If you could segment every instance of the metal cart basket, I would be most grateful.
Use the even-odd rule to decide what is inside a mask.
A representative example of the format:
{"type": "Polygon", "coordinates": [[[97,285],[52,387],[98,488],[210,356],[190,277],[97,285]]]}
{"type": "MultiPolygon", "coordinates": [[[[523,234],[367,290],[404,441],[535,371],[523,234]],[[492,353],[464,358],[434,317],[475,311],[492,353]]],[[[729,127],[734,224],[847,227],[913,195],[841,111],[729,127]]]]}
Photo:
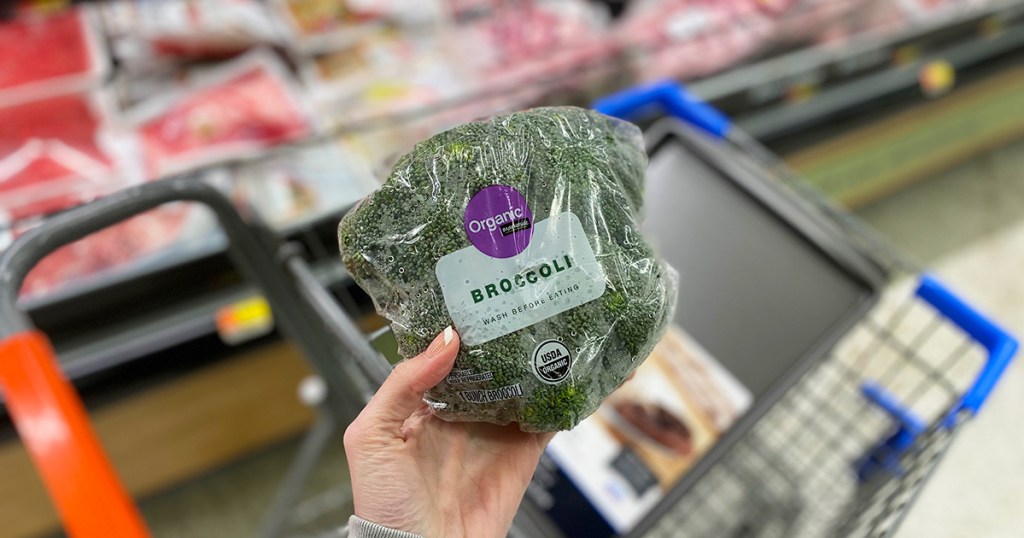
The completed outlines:
{"type": "MultiPolygon", "coordinates": [[[[630,536],[887,536],[893,532],[961,426],[977,413],[1016,351],[1016,341],[930,277],[921,277],[916,284],[907,276],[915,271],[868,231],[805,188],[765,150],[730,127],[728,120],[672,83],[627,91],[597,103],[599,111],[628,118],[667,113],[704,130],[711,138],[740,148],[780,178],[771,188],[847,237],[850,243],[877,263],[892,283],[872,310],[827,353],[827,358],[808,367],[786,390],[763,402],[750,427],[704,459],[691,471],[686,486],[673,489],[630,536]]],[[[129,189],[56,216],[21,237],[0,257],[0,384],[7,408],[70,534],[77,537],[146,536],[148,530],[105,457],[74,388],[62,376],[49,343],[17,306],[17,294],[25,274],[45,255],[60,246],[158,205],[182,200],[202,203],[213,210],[229,239],[229,254],[243,274],[262,289],[285,335],[298,343],[328,389],[321,411],[265,520],[264,536],[287,534],[289,510],[331,432],[348,424],[391,368],[313,276],[299,249],[278,242],[260,228],[245,223],[219,191],[191,177],[177,177],[129,189]]],[[[557,534],[527,498],[511,533],[515,535],[557,534]]]]}
{"type": "Polygon", "coordinates": [[[918,276],[915,267],[855,219],[827,202],[757,142],[731,126],[728,119],[677,85],[668,83],[629,90],[601,101],[595,107],[611,115],[634,118],[659,110],[686,121],[713,139],[738,149],[768,171],[777,181],[775,186],[827,226],[834,226],[848,243],[878,265],[888,281],[877,304],[825,354],[767,408],[754,425],[716,461],[704,463],[702,476],[690,487],[674,491],[631,535],[676,536],[891,536],[962,425],[978,412],[1018,348],[1015,340],[949,291],[932,276],[918,276]]]}

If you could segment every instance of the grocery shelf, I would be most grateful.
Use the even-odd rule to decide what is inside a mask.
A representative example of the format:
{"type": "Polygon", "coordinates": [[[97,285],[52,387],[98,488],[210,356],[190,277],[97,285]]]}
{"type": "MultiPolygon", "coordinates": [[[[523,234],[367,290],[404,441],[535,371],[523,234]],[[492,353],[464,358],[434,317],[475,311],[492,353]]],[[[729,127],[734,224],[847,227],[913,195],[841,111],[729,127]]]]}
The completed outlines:
{"type": "MultiPolygon", "coordinates": [[[[256,289],[241,278],[227,257],[225,240],[219,231],[210,239],[183,252],[172,251],[155,257],[147,262],[131,265],[128,271],[112,271],[100,277],[40,298],[25,300],[23,304],[38,326],[50,335],[65,372],[72,379],[80,379],[192,340],[217,333],[215,315],[220,309],[256,295],[256,289]]],[[[352,281],[338,260],[335,247],[331,251],[336,226],[341,214],[333,213],[299,226],[291,226],[273,233],[279,239],[296,243],[310,255],[312,269],[319,282],[329,289],[340,289],[352,281]]]]}
{"type": "Polygon", "coordinates": [[[111,288],[147,275],[171,269],[225,252],[225,240],[222,234],[215,232],[212,236],[198,241],[185,241],[147,256],[134,260],[122,266],[102,271],[44,293],[26,297],[20,300],[21,307],[28,311],[35,311],[102,290],[111,288]]]}
{"type": "MultiPolygon", "coordinates": [[[[822,45],[779,54],[691,83],[692,91],[734,118],[739,128],[761,139],[775,139],[854,111],[889,95],[917,88],[920,68],[933,60],[944,60],[960,71],[1024,48],[1024,1],[1007,0],[969,11],[962,10],[889,37],[864,36],[835,46],[822,45]]],[[[205,242],[133,263],[124,270],[110,271],[39,298],[29,298],[22,304],[52,337],[69,376],[77,379],[198,337],[214,333],[213,315],[217,309],[252,294],[227,263],[222,238],[207,238],[205,242]],[[201,284],[180,297],[159,289],[175,280],[201,284]],[[164,302],[146,303],[147,292],[156,293],[164,302]]],[[[334,230],[345,208],[329,208],[273,231],[278,237],[298,240],[307,248],[323,282],[333,288],[351,283],[337,259],[334,230]]],[[[298,147],[325,142],[342,132],[379,127],[376,122],[354,125],[338,125],[307,140],[268,150],[259,161],[298,147]]],[[[416,120],[416,114],[388,119],[393,124],[416,120]]],[[[225,166],[222,162],[207,169],[225,166]]]]}
{"type": "MultiPolygon", "coordinates": [[[[247,284],[237,284],[223,289],[207,292],[200,296],[170,307],[152,311],[117,324],[91,331],[87,337],[77,337],[54,343],[65,373],[72,379],[81,378],[193,339],[217,333],[215,318],[217,311],[257,294],[256,288],[247,284]]],[[[339,263],[324,260],[312,266],[320,284],[333,289],[350,278],[339,263]]]]}
{"type": "Polygon", "coordinates": [[[899,91],[919,87],[920,68],[934,61],[945,61],[958,71],[1024,48],[1024,2],[1011,0],[916,26],[908,31],[888,37],[863,36],[839,45],[823,45],[794,51],[747,65],[692,83],[691,90],[731,116],[743,130],[760,139],[770,139],[819,123],[845,111],[854,110],[872,101],[899,91]]]}

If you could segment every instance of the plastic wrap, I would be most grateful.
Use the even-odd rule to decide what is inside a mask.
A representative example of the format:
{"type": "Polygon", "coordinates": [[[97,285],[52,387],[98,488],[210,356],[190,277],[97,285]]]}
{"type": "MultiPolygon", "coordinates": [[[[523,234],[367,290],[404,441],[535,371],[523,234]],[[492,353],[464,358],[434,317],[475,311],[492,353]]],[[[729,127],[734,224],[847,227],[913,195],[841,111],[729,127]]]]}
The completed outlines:
{"type": "Polygon", "coordinates": [[[82,94],[55,97],[0,108],[0,219],[14,223],[61,210],[96,198],[139,181],[141,175],[131,160],[130,146],[112,134],[108,128],[103,100],[100,96],[82,94]]]}
{"type": "MultiPolygon", "coordinates": [[[[75,285],[100,282],[113,272],[126,273],[133,267],[143,267],[154,258],[162,255],[178,259],[194,247],[185,243],[205,244],[214,233],[213,225],[199,213],[204,208],[191,204],[168,204],[118,223],[58,249],[41,260],[26,276],[20,293],[25,297],[39,297],[75,285]]],[[[14,235],[20,235],[24,230],[19,230],[14,235]]]]}
{"type": "Polygon", "coordinates": [[[436,334],[451,323],[461,335],[461,350],[448,378],[427,393],[427,400],[441,419],[518,424],[525,431],[569,430],[589,414],[645,359],[663,332],[674,308],[675,274],[643,239],[639,226],[646,158],[639,130],[631,124],[573,107],[538,108],[464,125],[427,139],[398,161],[386,183],[345,217],[338,228],[343,260],[358,283],[372,296],[379,311],[391,320],[402,356],[411,357],[424,351],[436,334]]]}
{"type": "Polygon", "coordinates": [[[0,67],[0,104],[10,104],[83,91],[99,86],[109,70],[109,59],[89,10],[85,8],[77,8],[46,16],[27,16],[11,21],[0,21],[0,50],[4,51],[0,67]]]}
{"type": "Polygon", "coordinates": [[[257,0],[162,0],[154,2],[140,2],[136,0],[115,0],[101,3],[99,7],[115,53],[122,65],[134,69],[147,69],[161,60],[224,58],[233,56],[256,46],[279,44],[281,35],[278,26],[263,4],[257,0]]]}
{"type": "Polygon", "coordinates": [[[584,74],[595,67],[604,64],[612,64],[619,48],[606,32],[608,26],[598,10],[583,0],[507,4],[495,9],[486,16],[461,26],[450,36],[449,57],[455,58],[471,75],[476,94],[514,93],[526,85],[541,88],[552,83],[563,85],[586,84],[584,74]]]}
{"type": "Polygon", "coordinates": [[[272,5],[288,39],[290,48],[301,53],[308,54],[332,51],[349,45],[358,39],[379,29],[383,23],[376,14],[357,13],[350,8],[347,2],[336,0],[273,0],[272,5]]]}
{"type": "Polygon", "coordinates": [[[442,44],[443,40],[439,33],[429,31],[417,32],[402,32],[391,29],[383,29],[363,36],[347,47],[307,62],[302,71],[311,94],[322,109],[330,111],[332,116],[341,124],[366,122],[420,112],[466,98],[472,91],[471,82],[457,63],[452,61],[442,44]]]}
{"type": "Polygon", "coordinates": [[[298,148],[270,158],[241,166],[235,176],[233,193],[239,202],[254,209],[264,222],[276,228],[291,226],[337,212],[350,206],[378,186],[367,161],[341,141],[332,140],[320,144],[298,148]]]}
{"type": "Polygon", "coordinates": [[[311,113],[306,109],[305,101],[287,69],[277,57],[268,51],[255,50],[243,56],[189,80],[188,89],[157,96],[135,107],[128,115],[138,138],[147,173],[153,178],[227,160],[256,156],[269,147],[302,139],[312,134],[314,129],[311,113]]]}

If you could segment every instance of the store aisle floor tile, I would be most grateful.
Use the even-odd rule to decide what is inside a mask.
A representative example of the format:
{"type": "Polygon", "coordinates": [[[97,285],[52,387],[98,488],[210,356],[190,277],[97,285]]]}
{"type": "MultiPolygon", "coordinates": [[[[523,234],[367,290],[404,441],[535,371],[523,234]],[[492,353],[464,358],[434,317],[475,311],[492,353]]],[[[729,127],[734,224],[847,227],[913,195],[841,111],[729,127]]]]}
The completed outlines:
{"type": "Polygon", "coordinates": [[[1017,143],[970,161],[937,177],[926,180],[909,189],[860,210],[858,215],[888,236],[897,247],[926,265],[1012,225],[1024,217],[1024,143],[1017,143]]]}
{"type": "MultiPolygon", "coordinates": [[[[255,536],[275,492],[298,447],[298,441],[292,441],[270,449],[236,463],[175,490],[157,496],[141,503],[144,514],[156,538],[194,538],[198,537],[245,538],[255,536]]],[[[294,516],[295,520],[289,536],[308,538],[327,536],[346,522],[351,512],[350,493],[348,487],[348,470],[339,433],[319,461],[294,516]]]]}
{"type": "MultiPolygon", "coordinates": [[[[860,214],[902,248],[912,253],[962,296],[1019,337],[1024,337],[1024,196],[1024,144],[1017,144],[976,160],[867,209],[860,214]]],[[[1018,427],[1024,415],[1024,366],[1013,364],[979,417],[967,424],[897,534],[898,538],[1018,537],[1024,527],[1024,512],[1020,511],[1019,477],[1024,475],[1024,429],[1018,427]]]]}
{"type": "MultiPolygon", "coordinates": [[[[1020,536],[1024,525],[1024,512],[1020,511],[1019,478],[1024,475],[1024,430],[1019,426],[1024,413],[1024,371],[1018,356],[1017,363],[1011,366],[989,402],[976,419],[966,425],[933,479],[908,517],[899,538],[926,536],[934,538],[981,536],[993,538],[1020,536]]],[[[934,265],[939,276],[1020,338],[1024,334],[1024,280],[1020,277],[1024,264],[1024,222],[1012,228],[944,258],[934,265]]]]}

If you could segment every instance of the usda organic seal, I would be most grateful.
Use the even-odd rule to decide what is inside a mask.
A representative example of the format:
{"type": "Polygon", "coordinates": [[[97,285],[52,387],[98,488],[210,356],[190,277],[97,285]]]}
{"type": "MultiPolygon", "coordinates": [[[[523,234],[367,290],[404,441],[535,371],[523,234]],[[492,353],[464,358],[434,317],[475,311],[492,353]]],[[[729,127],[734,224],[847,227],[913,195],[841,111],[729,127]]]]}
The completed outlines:
{"type": "Polygon", "coordinates": [[[572,357],[570,351],[563,343],[556,340],[546,340],[536,347],[533,353],[533,371],[537,378],[548,384],[556,384],[564,380],[569,374],[572,363],[572,357]]]}

